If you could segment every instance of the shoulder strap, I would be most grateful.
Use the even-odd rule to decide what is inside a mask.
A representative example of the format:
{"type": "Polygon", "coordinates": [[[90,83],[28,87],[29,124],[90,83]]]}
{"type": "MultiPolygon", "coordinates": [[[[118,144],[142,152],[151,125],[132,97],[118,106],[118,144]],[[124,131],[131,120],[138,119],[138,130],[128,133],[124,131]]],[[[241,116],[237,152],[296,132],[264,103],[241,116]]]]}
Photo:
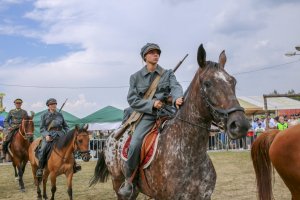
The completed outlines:
{"type": "MultiPolygon", "coordinates": [[[[162,74],[163,74],[165,70],[163,68],[160,76],[160,74],[155,77],[155,78],[146,92],[143,98],[144,99],[152,99],[155,93],[160,79],[162,74]]],[[[137,122],[137,124],[142,117],[143,115],[143,113],[138,112],[134,111],[127,120],[124,124],[131,124],[135,122],[137,122]]]]}
{"type": "MultiPolygon", "coordinates": [[[[159,75],[157,75],[146,92],[143,98],[144,99],[152,99],[156,91],[159,81],[161,77],[160,73],[159,75]]],[[[161,74],[163,74],[165,70],[163,69],[162,68],[161,74]]]]}

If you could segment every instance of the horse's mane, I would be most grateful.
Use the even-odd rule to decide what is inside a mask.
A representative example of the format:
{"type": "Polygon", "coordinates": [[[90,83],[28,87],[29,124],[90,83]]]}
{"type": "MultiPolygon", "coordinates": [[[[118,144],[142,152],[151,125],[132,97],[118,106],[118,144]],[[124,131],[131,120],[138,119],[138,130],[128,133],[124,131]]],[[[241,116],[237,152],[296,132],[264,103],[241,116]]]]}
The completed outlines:
{"type": "MultiPolygon", "coordinates": [[[[72,140],[74,136],[75,132],[75,129],[70,130],[68,133],[67,133],[58,139],[57,143],[56,144],[57,149],[61,150],[62,149],[68,146],[72,140]]],[[[78,133],[85,132],[83,128],[80,128],[78,131],[78,133]]]]}

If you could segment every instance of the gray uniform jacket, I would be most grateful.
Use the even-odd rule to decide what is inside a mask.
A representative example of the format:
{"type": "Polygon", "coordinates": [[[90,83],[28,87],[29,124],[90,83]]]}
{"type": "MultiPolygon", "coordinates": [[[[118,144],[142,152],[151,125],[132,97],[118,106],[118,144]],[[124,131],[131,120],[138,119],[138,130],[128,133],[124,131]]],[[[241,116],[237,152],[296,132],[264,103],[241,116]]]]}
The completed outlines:
{"type": "Polygon", "coordinates": [[[183,96],[183,90],[181,86],[178,82],[172,70],[165,70],[161,76],[158,86],[154,95],[153,99],[143,99],[143,97],[146,92],[155,78],[157,74],[161,74],[164,69],[160,66],[158,64],[156,70],[153,72],[149,72],[145,66],[140,70],[133,74],[130,78],[130,86],[127,98],[129,104],[135,111],[151,115],[156,115],[154,108],[153,110],[153,105],[155,100],[159,100],[164,101],[170,94],[173,99],[173,106],[176,100],[176,99],[183,96]]]}
{"type": "Polygon", "coordinates": [[[61,136],[64,134],[63,130],[64,130],[66,134],[69,130],[69,127],[64,119],[63,115],[59,112],[56,112],[52,113],[49,111],[48,111],[43,114],[42,113],[41,120],[40,131],[44,138],[45,137],[48,135],[54,138],[55,137],[58,135],[61,136]],[[52,121],[52,125],[50,130],[48,132],[48,128],[51,123],[52,121]]]}

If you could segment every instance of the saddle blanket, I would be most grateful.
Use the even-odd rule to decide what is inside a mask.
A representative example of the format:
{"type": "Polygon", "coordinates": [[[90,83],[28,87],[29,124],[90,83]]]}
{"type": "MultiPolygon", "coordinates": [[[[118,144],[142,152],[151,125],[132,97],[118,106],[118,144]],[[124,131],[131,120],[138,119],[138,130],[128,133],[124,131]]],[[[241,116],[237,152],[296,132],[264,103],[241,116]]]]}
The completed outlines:
{"type": "MultiPolygon", "coordinates": [[[[154,127],[144,138],[141,150],[140,161],[140,168],[141,166],[144,170],[145,169],[150,166],[150,165],[154,158],[157,148],[157,147],[159,136],[158,130],[155,125],[154,127]]],[[[130,135],[124,144],[124,145],[121,152],[121,158],[125,161],[127,161],[128,156],[128,152],[130,144],[131,139],[131,135],[130,135]]]]}

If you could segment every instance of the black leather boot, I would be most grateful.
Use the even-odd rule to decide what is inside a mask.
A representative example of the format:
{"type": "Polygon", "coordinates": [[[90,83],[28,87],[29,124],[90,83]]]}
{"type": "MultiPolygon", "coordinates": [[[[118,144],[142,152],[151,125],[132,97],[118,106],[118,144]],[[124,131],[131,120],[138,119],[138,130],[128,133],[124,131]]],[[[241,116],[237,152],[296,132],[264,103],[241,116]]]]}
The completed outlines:
{"type": "Polygon", "coordinates": [[[6,156],[8,149],[8,141],[4,141],[2,147],[2,157],[0,159],[3,160],[7,157],[6,156]]]}

